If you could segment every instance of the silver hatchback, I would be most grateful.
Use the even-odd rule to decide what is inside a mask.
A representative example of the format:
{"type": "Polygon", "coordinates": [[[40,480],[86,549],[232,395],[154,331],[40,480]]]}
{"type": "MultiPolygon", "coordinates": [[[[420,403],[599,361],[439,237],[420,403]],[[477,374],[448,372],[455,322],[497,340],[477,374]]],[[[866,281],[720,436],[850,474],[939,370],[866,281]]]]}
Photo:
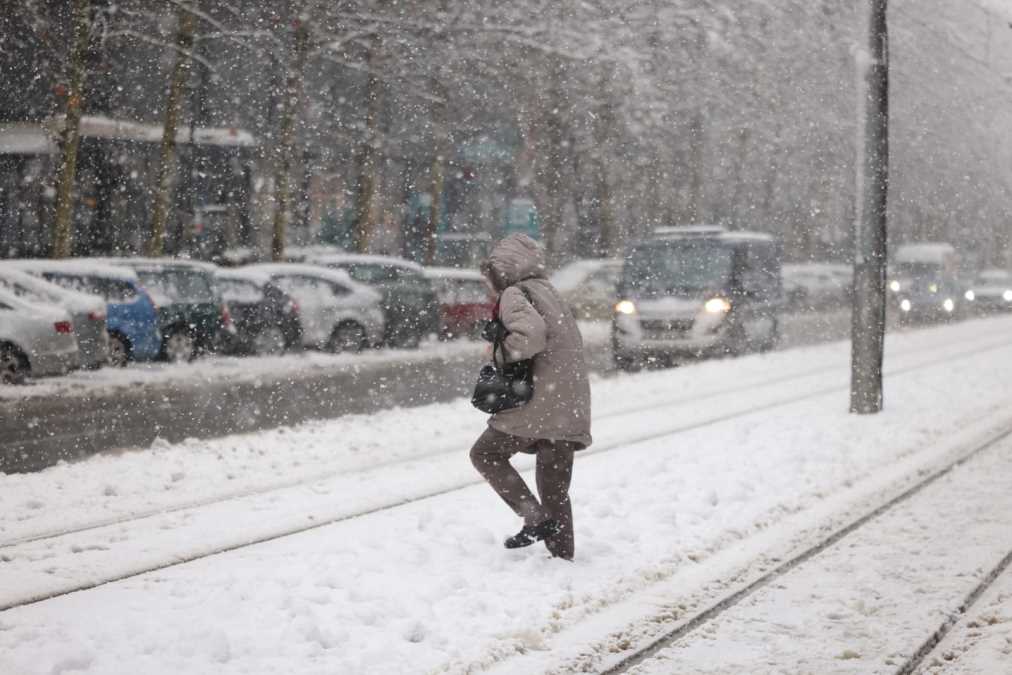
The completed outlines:
{"type": "Polygon", "coordinates": [[[70,314],[79,349],[81,366],[87,368],[97,368],[107,364],[109,357],[109,343],[105,300],[96,296],[70,290],[43,280],[16,269],[0,264],[0,288],[33,305],[52,305],[63,308],[70,314]]]}
{"type": "Polygon", "coordinates": [[[78,367],[80,363],[78,347],[68,312],[56,306],[32,304],[0,288],[0,385],[19,383],[28,375],[37,376],[61,374],[78,367]]]}

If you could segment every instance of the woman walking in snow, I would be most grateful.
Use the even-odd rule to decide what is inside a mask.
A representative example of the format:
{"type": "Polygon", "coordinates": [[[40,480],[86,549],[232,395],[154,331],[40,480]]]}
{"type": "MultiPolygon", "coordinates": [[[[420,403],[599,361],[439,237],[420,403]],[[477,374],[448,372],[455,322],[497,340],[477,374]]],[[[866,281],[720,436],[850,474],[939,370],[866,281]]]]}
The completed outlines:
{"type": "Polygon", "coordinates": [[[533,367],[533,396],[527,404],[492,414],[486,430],[475,443],[469,455],[474,466],[524,523],[521,531],[505,540],[506,548],[519,548],[543,540],[552,556],[572,560],[574,553],[573,519],[569,494],[574,452],[590,445],[590,392],[581,334],[569,309],[546,277],[543,247],[524,234],[512,234],[498,243],[482,266],[482,272],[499,295],[495,313],[505,329],[504,357],[507,362],[531,359],[533,367]],[[517,452],[536,454],[536,483],[539,501],[509,461],[517,452]]]}

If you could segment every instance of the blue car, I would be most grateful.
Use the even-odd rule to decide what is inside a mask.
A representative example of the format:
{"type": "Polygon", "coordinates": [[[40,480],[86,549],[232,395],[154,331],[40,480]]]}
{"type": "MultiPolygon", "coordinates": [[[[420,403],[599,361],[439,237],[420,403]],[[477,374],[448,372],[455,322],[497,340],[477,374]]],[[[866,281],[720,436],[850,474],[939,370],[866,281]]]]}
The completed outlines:
{"type": "Polygon", "coordinates": [[[130,360],[147,361],[158,359],[162,340],[157,307],[133,270],[96,262],[85,259],[66,260],[23,260],[16,263],[22,269],[61,286],[103,297],[107,304],[107,326],[109,334],[110,366],[124,366],[130,360]]]}

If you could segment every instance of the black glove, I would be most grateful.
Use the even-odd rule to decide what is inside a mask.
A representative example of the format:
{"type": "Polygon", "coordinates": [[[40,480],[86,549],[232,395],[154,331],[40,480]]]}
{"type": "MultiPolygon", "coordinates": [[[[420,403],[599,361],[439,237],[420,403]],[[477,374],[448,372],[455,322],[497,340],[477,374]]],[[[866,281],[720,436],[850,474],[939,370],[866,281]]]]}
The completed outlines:
{"type": "Polygon", "coordinates": [[[485,324],[481,332],[481,338],[490,343],[502,342],[505,338],[508,332],[502,322],[498,319],[492,319],[485,324]]]}

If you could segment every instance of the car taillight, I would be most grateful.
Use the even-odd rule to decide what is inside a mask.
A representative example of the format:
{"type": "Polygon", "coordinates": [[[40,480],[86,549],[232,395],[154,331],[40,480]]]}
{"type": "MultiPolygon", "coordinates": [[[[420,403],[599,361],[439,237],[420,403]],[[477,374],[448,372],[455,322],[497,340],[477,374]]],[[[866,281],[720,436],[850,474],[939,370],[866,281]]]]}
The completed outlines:
{"type": "Polygon", "coordinates": [[[287,307],[288,313],[293,314],[299,314],[300,310],[298,303],[294,300],[289,300],[287,307]]]}
{"type": "Polygon", "coordinates": [[[73,329],[71,322],[67,321],[59,321],[54,323],[54,327],[57,333],[66,334],[71,334],[73,329]]]}
{"type": "Polygon", "coordinates": [[[227,305],[223,303],[221,306],[221,316],[223,325],[227,326],[231,325],[232,321],[231,315],[227,305]]]}
{"type": "Polygon", "coordinates": [[[88,314],[89,320],[94,321],[102,321],[106,320],[107,316],[104,312],[97,311],[93,311],[88,314]]]}

